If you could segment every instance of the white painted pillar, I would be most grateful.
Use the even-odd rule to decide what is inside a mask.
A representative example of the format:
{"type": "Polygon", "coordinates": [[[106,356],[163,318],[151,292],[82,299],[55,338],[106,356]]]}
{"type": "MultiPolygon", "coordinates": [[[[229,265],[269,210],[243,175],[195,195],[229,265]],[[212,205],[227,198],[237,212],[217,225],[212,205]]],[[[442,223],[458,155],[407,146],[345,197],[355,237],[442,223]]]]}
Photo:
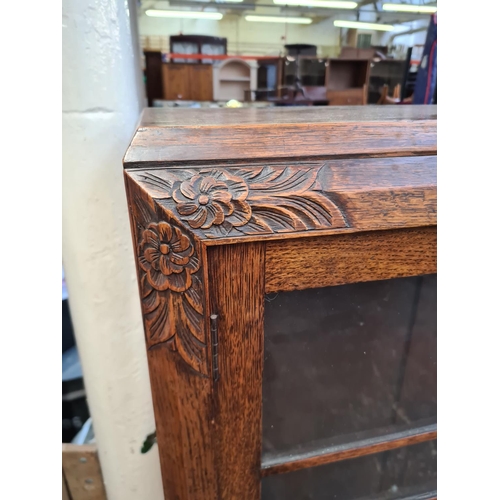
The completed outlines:
{"type": "Polygon", "coordinates": [[[163,497],[157,446],[142,456],[140,450],[143,439],[155,428],[144,341],[121,162],[145,102],[140,67],[134,2],[125,0],[63,0],[63,262],[66,274],[71,311],[106,489],[109,500],[159,500],[163,497]]]}

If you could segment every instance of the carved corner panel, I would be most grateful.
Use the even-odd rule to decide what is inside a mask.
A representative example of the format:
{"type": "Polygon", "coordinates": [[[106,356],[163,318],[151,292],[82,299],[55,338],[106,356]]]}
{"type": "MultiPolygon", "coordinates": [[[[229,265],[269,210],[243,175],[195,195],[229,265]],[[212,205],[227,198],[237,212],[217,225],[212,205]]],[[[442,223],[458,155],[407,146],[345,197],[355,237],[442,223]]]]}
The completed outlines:
{"type": "Polygon", "coordinates": [[[220,168],[147,170],[129,173],[159,204],[174,214],[202,238],[214,238],[272,234],[322,229],[342,228],[348,225],[340,207],[328,197],[319,184],[321,168],[314,166],[258,166],[250,168],[220,168]]]}
{"type": "Polygon", "coordinates": [[[134,230],[142,308],[148,349],[164,343],[173,351],[178,352],[183,361],[196,372],[202,375],[208,375],[208,352],[204,321],[204,293],[201,274],[200,243],[152,200],[146,201],[140,193],[134,194],[131,207],[134,230]]]}
{"type": "Polygon", "coordinates": [[[210,371],[207,327],[204,308],[205,299],[200,256],[202,240],[218,238],[273,234],[348,227],[346,219],[341,209],[321,188],[321,164],[295,166],[259,166],[235,168],[163,169],[127,171],[128,194],[134,232],[142,305],[148,348],[163,344],[179,354],[183,361],[197,373],[207,377],[210,371]]]}

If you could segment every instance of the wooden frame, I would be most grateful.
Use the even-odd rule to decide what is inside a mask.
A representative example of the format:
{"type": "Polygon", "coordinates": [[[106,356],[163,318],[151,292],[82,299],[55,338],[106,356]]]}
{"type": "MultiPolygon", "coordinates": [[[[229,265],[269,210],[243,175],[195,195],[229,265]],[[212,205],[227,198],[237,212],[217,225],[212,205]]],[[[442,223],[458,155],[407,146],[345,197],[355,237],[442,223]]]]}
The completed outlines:
{"type": "Polygon", "coordinates": [[[140,288],[162,471],[166,498],[206,500],[227,499],[259,500],[262,476],[331,462],[437,438],[435,425],[355,443],[346,449],[329,446],[287,460],[261,461],[262,422],[263,316],[265,293],[328,286],[436,272],[436,107],[423,107],[335,108],[297,110],[239,110],[238,114],[225,110],[146,110],[125,157],[125,178],[140,288]],[[317,266],[308,265],[313,256],[317,266]]]}

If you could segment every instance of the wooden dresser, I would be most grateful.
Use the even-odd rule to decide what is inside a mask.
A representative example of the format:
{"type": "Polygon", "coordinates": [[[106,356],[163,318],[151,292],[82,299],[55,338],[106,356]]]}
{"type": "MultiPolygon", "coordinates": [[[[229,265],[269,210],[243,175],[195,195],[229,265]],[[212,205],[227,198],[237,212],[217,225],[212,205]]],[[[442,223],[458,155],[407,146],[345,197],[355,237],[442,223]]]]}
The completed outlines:
{"type": "Polygon", "coordinates": [[[319,108],[146,110],[124,159],[125,177],[138,274],[165,497],[170,500],[297,500],[436,499],[436,108],[432,106],[332,107],[319,108]]]}

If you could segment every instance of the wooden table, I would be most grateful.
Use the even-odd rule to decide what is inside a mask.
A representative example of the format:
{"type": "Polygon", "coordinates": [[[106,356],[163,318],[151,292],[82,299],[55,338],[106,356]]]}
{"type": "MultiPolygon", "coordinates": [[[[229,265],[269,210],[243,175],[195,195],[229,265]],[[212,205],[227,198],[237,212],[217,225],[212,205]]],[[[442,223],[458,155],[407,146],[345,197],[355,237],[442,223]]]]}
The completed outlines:
{"type": "Polygon", "coordinates": [[[430,499],[436,497],[436,107],[428,106],[342,107],[302,109],[178,110],[146,109],[125,157],[125,178],[140,287],[165,498],[208,500],[408,498],[430,499]]]}

